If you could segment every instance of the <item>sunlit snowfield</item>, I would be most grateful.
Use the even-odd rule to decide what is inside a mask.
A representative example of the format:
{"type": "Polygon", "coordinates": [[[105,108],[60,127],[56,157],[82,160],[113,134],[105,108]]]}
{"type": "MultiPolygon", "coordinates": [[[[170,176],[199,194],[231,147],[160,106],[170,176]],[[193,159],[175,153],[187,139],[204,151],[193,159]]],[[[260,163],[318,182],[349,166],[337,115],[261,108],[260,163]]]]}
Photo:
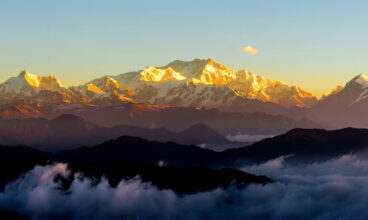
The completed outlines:
{"type": "Polygon", "coordinates": [[[283,157],[272,160],[260,165],[242,168],[244,171],[267,175],[273,178],[274,183],[263,185],[251,185],[241,190],[233,188],[226,190],[221,189],[192,195],[179,195],[170,190],[159,190],[149,184],[140,182],[139,177],[129,181],[123,181],[115,188],[111,187],[106,179],[98,183],[93,180],[85,178],[80,173],[67,191],[62,190],[60,183],[54,181],[56,175],[66,176],[70,175],[66,164],[58,164],[42,167],[38,166],[13,183],[8,184],[4,192],[0,194],[0,207],[20,212],[34,219],[49,219],[61,216],[72,219],[119,219],[123,218],[136,219],[368,219],[366,208],[368,201],[368,191],[366,187],[368,183],[368,160],[360,158],[354,155],[346,155],[339,158],[321,163],[299,166],[290,166],[286,164],[283,157]]]}

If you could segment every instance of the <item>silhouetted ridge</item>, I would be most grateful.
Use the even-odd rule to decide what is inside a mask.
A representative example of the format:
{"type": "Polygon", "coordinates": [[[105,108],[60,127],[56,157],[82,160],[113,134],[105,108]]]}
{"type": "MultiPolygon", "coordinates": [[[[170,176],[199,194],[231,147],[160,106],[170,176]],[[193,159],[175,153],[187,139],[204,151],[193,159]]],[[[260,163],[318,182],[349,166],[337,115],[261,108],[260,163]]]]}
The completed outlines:
{"type": "Polygon", "coordinates": [[[187,166],[204,165],[218,154],[211,150],[203,149],[193,145],[190,146],[177,144],[172,142],[168,142],[148,141],[137,137],[123,136],[96,146],[88,148],[80,148],[76,150],[65,151],[59,154],[62,158],[67,158],[73,162],[85,162],[97,160],[120,161],[132,162],[151,163],[156,164],[161,161],[164,161],[170,165],[179,166],[187,166]]]}
{"type": "Polygon", "coordinates": [[[97,181],[103,177],[108,179],[112,186],[116,186],[121,180],[134,178],[140,175],[141,181],[148,182],[156,186],[160,189],[170,189],[180,193],[194,193],[233,186],[241,188],[249,184],[266,184],[272,180],[264,176],[258,176],[232,169],[211,169],[200,165],[206,165],[202,162],[212,158],[219,153],[193,146],[179,145],[171,142],[165,143],[150,141],[135,137],[124,136],[104,143],[95,147],[82,147],[76,150],[71,150],[53,154],[46,153],[26,147],[0,147],[0,190],[5,184],[18,178],[24,173],[38,165],[52,164],[57,161],[67,163],[72,171],[70,177],[65,178],[61,176],[57,177],[57,181],[62,183],[62,189],[68,189],[77,171],[83,173],[85,177],[90,177],[97,181]]]}
{"type": "Polygon", "coordinates": [[[24,146],[11,146],[13,147],[5,146],[0,146],[0,192],[8,181],[13,181],[20,177],[20,175],[26,172],[31,169],[36,165],[45,165],[51,157],[51,155],[47,153],[43,152],[24,146]]]}
{"type": "Polygon", "coordinates": [[[174,132],[164,128],[158,128],[152,129],[128,125],[121,125],[109,128],[97,126],[82,118],[71,114],[63,114],[51,120],[43,119],[44,118],[4,121],[0,121],[0,144],[17,145],[21,144],[30,146],[49,151],[65,150],[75,148],[82,146],[92,146],[122,136],[135,136],[150,140],[161,141],[165,142],[170,141],[187,145],[196,144],[207,144],[209,149],[217,149],[228,148],[237,144],[230,141],[210,128],[204,125],[196,125],[182,132],[174,132]]]}
{"type": "Polygon", "coordinates": [[[323,161],[337,157],[346,154],[364,151],[368,149],[368,129],[348,128],[337,130],[311,129],[293,129],[286,133],[272,138],[268,138],[246,147],[228,150],[224,152],[221,157],[226,158],[225,160],[234,162],[235,161],[242,163],[261,163],[281,156],[292,155],[291,157],[287,158],[287,161],[295,163],[306,163],[323,161]]]}

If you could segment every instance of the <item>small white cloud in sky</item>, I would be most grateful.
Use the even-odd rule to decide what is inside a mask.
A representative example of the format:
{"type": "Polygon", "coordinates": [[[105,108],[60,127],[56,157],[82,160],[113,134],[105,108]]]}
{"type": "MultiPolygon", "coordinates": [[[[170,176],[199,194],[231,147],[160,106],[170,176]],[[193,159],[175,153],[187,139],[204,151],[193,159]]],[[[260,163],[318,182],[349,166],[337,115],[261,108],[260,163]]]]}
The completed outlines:
{"type": "Polygon", "coordinates": [[[241,51],[247,53],[248,53],[253,56],[259,53],[259,50],[256,49],[251,46],[246,46],[242,48],[241,47],[241,51]]]}

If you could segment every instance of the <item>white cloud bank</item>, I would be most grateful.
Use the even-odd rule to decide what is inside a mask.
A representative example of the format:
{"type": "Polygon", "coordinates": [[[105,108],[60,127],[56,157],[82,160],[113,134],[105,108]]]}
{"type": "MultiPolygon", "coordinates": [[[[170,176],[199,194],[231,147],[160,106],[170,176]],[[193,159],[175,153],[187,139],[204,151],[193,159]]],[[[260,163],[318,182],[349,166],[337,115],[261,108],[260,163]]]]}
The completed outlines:
{"type": "Polygon", "coordinates": [[[368,200],[368,161],[352,155],[346,155],[340,158],[322,163],[300,166],[288,166],[282,157],[257,166],[244,167],[245,171],[268,175],[278,181],[264,185],[251,185],[241,190],[235,189],[225,190],[221,189],[192,195],[178,195],[170,190],[160,190],[137,179],[129,181],[123,181],[115,188],[110,186],[106,179],[97,184],[86,178],[75,178],[70,188],[66,191],[60,189],[60,184],[54,181],[55,175],[70,175],[65,164],[57,164],[53,166],[37,167],[18,180],[8,185],[4,192],[0,193],[0,209],[6,209],[20,212],[34,219],[53,219],[60,216],[70,219],[192,219],[314,219],[322,220],[333,219],[368,219],[368,212],[366,207],[368,200]]]}

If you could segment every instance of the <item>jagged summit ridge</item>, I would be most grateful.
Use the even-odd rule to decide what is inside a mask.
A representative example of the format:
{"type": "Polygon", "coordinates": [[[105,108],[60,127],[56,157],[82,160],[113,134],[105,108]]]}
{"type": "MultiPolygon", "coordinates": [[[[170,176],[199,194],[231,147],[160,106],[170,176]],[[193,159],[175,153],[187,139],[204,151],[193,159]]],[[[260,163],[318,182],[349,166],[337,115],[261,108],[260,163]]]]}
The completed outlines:
{"type": "Polygon", "coordinates": [[[166,68],[163,69],[150,66],[151,67],[148,67],[141,72],[138,78],[138,80],[160,82],[168,80],[178,80],[178,81],[186,79],[186,77],[181,74],[182,73],[177,72],[170,67],[166,68]]]}
{"type": "Polygon", "coordinates": [[[281,81],[271,80],[255,74],[247,70],[236,70],[217,62],[213,59],[195,59],[191,61],[184,61],[176,60],[163,67],[154,67],[150,66],[140,71],[127,73],[116,76],[109,75],[91,81],[83,85],[64,88],[55,76],[40,77],[24,71],[17,77],[13,77],[0,85],[0,93],[12,98],[36,97],[41,91],[56,92],[62,92],[64,96],[68,96],[68,102],[80,102],[87,103],[105,101],[109,99],[149,104],[175,106],[197,106],[222,109],[224,108],[241,110],[248,107],[250,102],[260,102],[256,105],[265,105],[261,103],[272,103],[287,107],[295,106],[304,107],[311,107],[318,100],[312,94],[296,86],[290,86],[281,81]]]}
{"type": "Polygon", "coordinates": [[[216,107],[233,102],[238,102],[242,99],[251,99],[279,104],[287,107],[292,106],[309,107],[318,101],[311,93],[295,86],[290,86],[281,81],[266,79],[247,70],[235,70],[230,68],[211,59],[195,59],[192,61],[183,61],[177,60],[162,67],[150,67],[135,73],[123,74],[115,78],[120,83],[126,85],[138,94],[145,94],[141,97],[144,102],[155,104],[173,104],[184,106],[199,106],[216,107]],[[162,83],[168,80],[162,77],[170,73],[170,82],[162,83]],[[138,79],[140,80],[132,80],[132,78],[138,79]]]}
{"type": "Polygon", "coordinates": [[[368,75],[364,73],[362,73],[358,75],[351,80],[350,83],[354,82],[359,84],[363,87],[361,88],[365,88],[368,87],[368,75]]]}
{"type": "Polygon", "coordinates": [[[42,76],[34,75],[26,71],[22,71],[17,77],[12,77],[7,80],[2,84],[0,84],[0,94],[2,95],[1,99],[8,98],[21,98],[34,96],[43,90],[52,91],[62,91],[64,88],[58,79],[54,75],[48,76],[42,76]]]}

